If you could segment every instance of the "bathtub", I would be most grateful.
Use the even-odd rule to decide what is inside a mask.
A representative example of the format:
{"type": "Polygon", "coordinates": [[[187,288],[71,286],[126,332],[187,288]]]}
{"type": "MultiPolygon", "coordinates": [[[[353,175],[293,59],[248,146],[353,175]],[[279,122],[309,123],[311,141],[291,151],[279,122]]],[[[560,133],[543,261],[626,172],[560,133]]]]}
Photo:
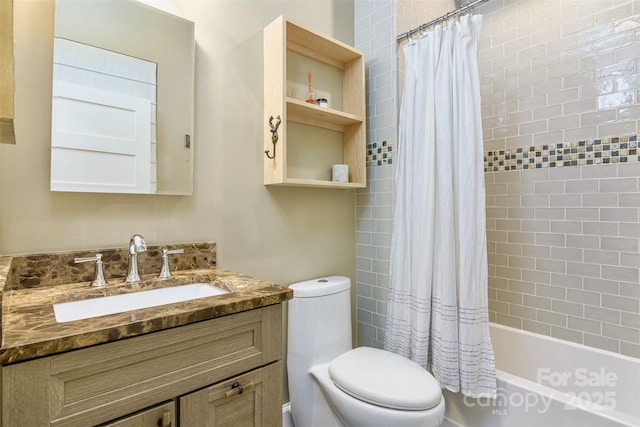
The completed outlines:
{"type": "Polygon", "coordinates": [[[498,394],[497,399],[473,399],[444,390],[446,409],[444,426],[486,427],[565,426],[595,427],[614,426],[640,426],[640,360],[610,352],[492,323],[490,327],[496,362],[498,394]]]}

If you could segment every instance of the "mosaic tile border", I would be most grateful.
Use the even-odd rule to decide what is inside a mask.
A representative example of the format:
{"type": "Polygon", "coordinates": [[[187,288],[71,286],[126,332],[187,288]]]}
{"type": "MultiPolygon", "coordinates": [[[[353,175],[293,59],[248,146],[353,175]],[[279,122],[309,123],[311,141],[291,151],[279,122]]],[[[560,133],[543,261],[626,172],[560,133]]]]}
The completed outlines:
{"type": "Polygon", "coordinates": [[[368,143],[367,146],[367,167],[387,165],[392,164],[393,158],[393,140],[384,140],[380,142],[368,143]]]}
{"type": "Polygon", "coordinates": [[[625,136],[575,141],[568,143],[562,143],[522,147],[484,152],[484,172],[519,170],[601,164],[630,163],[638,162],[640,157],[638,147],[637,135],[625,135],[625,136]]]}

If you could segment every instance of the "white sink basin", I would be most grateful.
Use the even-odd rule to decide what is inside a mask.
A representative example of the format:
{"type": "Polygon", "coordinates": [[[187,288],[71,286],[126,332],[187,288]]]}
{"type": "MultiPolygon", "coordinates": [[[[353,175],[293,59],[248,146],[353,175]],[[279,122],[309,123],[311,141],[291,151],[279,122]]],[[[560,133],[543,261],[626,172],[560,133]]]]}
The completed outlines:
{"type": "Polygon", "coordinates": [[[195,283],[191,284],[155,289],[111,296],[99,297],[90,299],[54,304],[54,311],[57,322],[66,322],[141,309],[224,294],[230,292],[206,283],[195,283]]]}

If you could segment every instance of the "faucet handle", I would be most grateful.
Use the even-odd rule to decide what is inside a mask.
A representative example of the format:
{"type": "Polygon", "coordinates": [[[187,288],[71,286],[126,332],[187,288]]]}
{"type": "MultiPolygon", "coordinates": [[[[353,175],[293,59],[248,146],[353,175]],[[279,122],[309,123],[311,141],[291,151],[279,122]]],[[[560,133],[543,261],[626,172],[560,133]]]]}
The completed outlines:
{"type": "Polygon", "coordinates": [[[104,286],[108,284],[104,276],[102,258],[102,254],[97,254],[91,257],[86,257],[74,258],[74,263],[81,263],[95,261],[95,265],[94,278],[90,285],[98,287],[104,286]]]}
{"type": "Polygon", "coordinates": [[[171,274],[169,265],[169,261],[168,254],[180,254],[184,253],[184,249],[175,249],[171,250],[164,248],[162,250],[162,264],[161,271],[158,277],[161,278],[167,278],[171,277],[171,274]]]}
{"type": "Polygon", "coordinates": [[[165,248],[162,249],[163,255],[176,254],[180,254],[184,253],[184,249],[180,248],[181,249],[175,249],[169,250],[165,248]]]}

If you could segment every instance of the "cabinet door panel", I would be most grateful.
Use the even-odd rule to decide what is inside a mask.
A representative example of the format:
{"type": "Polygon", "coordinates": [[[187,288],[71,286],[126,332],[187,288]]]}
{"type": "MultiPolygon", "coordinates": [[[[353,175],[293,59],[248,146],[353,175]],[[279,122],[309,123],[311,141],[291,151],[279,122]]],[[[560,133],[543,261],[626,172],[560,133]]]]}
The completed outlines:
{"type": "Polygon", "coordinates": [[[268,366],[224,381],[202,390],[187,395],[180,398],[180,427],[262,426],[281,426],[281,415],[272,408],[280,408],[282,380],[281,381],[282,365],[281,361],[268,366]],[[240,384],[243,388],[241,395],[233,384],[240,384]]]}

